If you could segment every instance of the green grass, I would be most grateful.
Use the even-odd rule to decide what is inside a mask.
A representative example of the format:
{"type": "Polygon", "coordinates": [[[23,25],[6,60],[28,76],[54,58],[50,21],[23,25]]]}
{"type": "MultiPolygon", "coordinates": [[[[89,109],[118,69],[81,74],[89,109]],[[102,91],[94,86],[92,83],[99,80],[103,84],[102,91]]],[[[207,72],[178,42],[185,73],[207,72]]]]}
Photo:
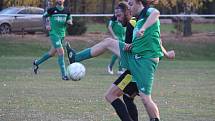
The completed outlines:
{"type": "Polygon", "coordinates": [[[90,23],[87,23],[87,32],[107,32],[107,28],[106,24],[90,23]]]}
{"type": "MultiPolygon", "coordinates": [[[[214,32],[215,30],[214,24],[192,24],[192,31],[193,33],[206,32],[214,32]]],[[[107,28],[105,24],[92,23],[88,23],[87,26],[88,27],[87,32],[107,32],[107,28]]],[[[174,26],[174,24],[161,24],[161,32],[176,32],[176,30],[174,26]]]]}
{"type": "MultiPolygon", "coordinates": [[[[105,69],[110,59],[108,53],[104,56],[88,60],[83,62],[87,70],[87,74],[83,80],[75,82],[71,81],[62,81],[59,76],[59,71],[56,57],[41,65],[39,75],[34,75],[31,71],[31,63],[34,58],[41,56],[41,54],[49,49],[49,45],[45,42],[27,41],[14,41],[9,37],[5,38],[0,38],[0,121],[36,121],[40,120],[49,121],[73,121],[77,120],[84,121],[119,121],[119,119],[114,112],[113,108],[104,100],[103,95],[112,82],[117,78],[117,75],[112,76],[107,74],[105,69]]],[[[213,121],[215,118],[215,81],[214,46],[214,42],[179,42],[173,42],[164,42],[165,46],[172,47],[176,50],[177,57],[175,61],[170,61],[164,60],[160,62],[158,70],[156,74],[153,93],[153,98],[159,106],[161,117],[163,121],[213,121]]],[[[147,115],[139,98],[135,98],[139,112],[139,119],[142,121],[148,121],[147,115]]],[[[88,46],[86,43],[81,43],[81,48],[88,46]]]]}

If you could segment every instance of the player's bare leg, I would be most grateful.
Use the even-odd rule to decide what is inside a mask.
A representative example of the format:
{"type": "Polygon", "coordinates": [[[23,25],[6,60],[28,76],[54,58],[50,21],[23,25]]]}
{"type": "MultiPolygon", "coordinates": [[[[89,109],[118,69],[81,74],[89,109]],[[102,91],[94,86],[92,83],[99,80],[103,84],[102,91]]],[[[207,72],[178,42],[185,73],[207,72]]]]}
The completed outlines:
{"type": "Polygon", "coordinates": [[[120,55],[119,42],[116,40],[111,38],[107,38],[97,44],[90,48],[85,49],[77,53],[69,46],[69,43],[67,43],[66,50],[67,48],[67,53],[70,63],[83,61],[84,60],[98,56],[102,54],[106,51],[108,50],[110,51],[119,57],[120,57],[120,55]]]}
{"type": "Polygon", "coordinates": [[[123,95],[123,91],[118,87],[116,85],[112,84],[110,88],[107,91],[105,95],[105,99],[112,105],[115,110],[117,114],[120,118],[123,121],[133,121],[132,118],[131,118],[126,106],[123,102],[119,97],[123,95]]]}
{"type": "Polygon", "coordinates": [[[146,95],[143,93],[139,93],[140,96],[143,103],[148,114],[150,119],[153,119],[153,121],[159,120],[160,118],[159,111],[157,106],[154,102],[151,97],[151,95],[146,95]]]}

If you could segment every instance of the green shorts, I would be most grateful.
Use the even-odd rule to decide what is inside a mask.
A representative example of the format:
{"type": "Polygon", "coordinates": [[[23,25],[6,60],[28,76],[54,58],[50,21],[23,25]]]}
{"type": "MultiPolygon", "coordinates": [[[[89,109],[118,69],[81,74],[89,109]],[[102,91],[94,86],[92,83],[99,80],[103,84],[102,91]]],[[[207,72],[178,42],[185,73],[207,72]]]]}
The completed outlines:
{"type": "Polygon", "coordinates": [[[138,89],[139,91],[145,93],[143,94],[149,95],[152,93],[152,89],[154,77],[154,74],[157,68],[158,65],[159,64],[150,59],[141,57],[136,54],[130,53],[132,52],[127,52],[123,50],[125,44],[121,42],[119,42],[120,54],[122,66],[127,69],[131,71],[132,79],[133,82],[134,80],[137,84],[138,89]]]}
{"type": "Polygon", "coordinates": [[[50,34],[50,39],[52,44],[54,48],[62,48],[63,47],[62,43],[64,39],[64,37],[61,37],[56,34],[50,34]]]}

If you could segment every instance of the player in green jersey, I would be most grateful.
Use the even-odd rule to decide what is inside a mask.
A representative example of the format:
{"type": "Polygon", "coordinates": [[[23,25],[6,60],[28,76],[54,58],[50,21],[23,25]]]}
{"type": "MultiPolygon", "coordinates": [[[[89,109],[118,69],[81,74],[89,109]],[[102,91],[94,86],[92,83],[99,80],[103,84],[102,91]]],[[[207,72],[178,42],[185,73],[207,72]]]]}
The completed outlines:
{"type": "MultiPolygon", "coordinates": [[[[158,23],[159,11],[150,7],[146,12],[146,18],[143,14],[144,7],[143,4],[144,0],[129,0],[129,5],[133,15],[138,15],[138,21],[136,26],[134,30],[132,42],[131,44],[124,43],[122,42],[118,42],[114,39],[108,38],[92,47],[84,50],[78,53],[73,52],[73,50],[69,51],[70,59],[70,63],[76,61],[80,61],[94,57],[95,57],[103,53],[104,51],[109,50],[114,53],[120,57],[124,60],[124,67],[131,71],[132,79],[134,81],[136,81],[139,94],[148,113],[151,121],[159,121],[160,118],[158,109],[151,97],[152,86],[153,82],[154,73],[156,69],[159,59],[163,55],[162,51],[162,47],[160,39],[161,38],[156,35],[160,35],[159,25],[158,23]],[[149,47],[141,43],[139,46],[136,42],[140,38],[144,38],[145,34],[142,30],[143,25],[145,31],[150,30],[153,34],[146,35],[147,39],[151,39],[152,41],[151,43],[147,40],[149,47]],[[149,49],[149,53],[146,54],[146,56],[142,55],[141,47],[142,47],[144,51],[144,46],[149,49]],[[142,24],[142,25],[138,25],[144,20],[142,19],[146,20],[142,24]],[[141,31],[135,31],[135,29],[138,30],[140,29],[141,31]],[[135,43],[133,46],[133,41],[135,43]],[[134,45],[134,50],[132,49],[134,45]],[[139,64],[141,66],[136,66],[139,64]],[[140,27],[139,29],[136,27],[140,27]]],[[[126,117],[126,110],[121,110],[124,104],[118,99],[116,99],[119,93],[119,87],[121,89],[122,86],[116,87],[116,85],[111,85],[114,86],[109,89],[116,92],[116,97],[111,97],[107,99],[110,102],[115,102],[114,105],[121,105],[117,107],[121,113],[123,120],[131,120],[130,118],[123,118],[123,117],[126,117]]],[[[122,21],[127,21],[126,18],[122,21]]]]}
{"type": "Polygon", "coordinates": [[[47,20],[49,20],[46,25],[46,29],[49,30],[50,39],[51,41],[51,46],[52,44],[50,51],[44,54],[40,59],[36,60],[33,61],[33,70],[36,75],[38,72],[39,65],[41,64],[53,56],[57,53],[58,57],[58,64],[60,68],[62,80],[68,80],[66,73],[64,58],[64,54],[63,43],[66,32],[67,23],[68,24],[72,24],[72,18],[71,18],[69,10],[65,9],[63,3],[64,5],[64,0],[56,0],[56,6],[48,9],[46,13],[45,11],[44,17],[49,19],[47,20]]]}
{"type": "MultiPolygon", "coordinates": [[[[154,8],[148,8],[147,13],[146,11],[146,16],[143,16],[144,8],[143,4],[149,1],[150,0],[128,0],[129,8],[130,9],[133,16],[137,16],[138,20],[133,32],[133,35],[132,44],[128,45],[125,45],[131,53],[125,53],[124,51],[120,51],[121,53],[121,58],[123,58],[125,66],[131,71],[132,76],[132,80],[136,82],[139,92],[139,94],[141,98],[150,119],[150,120],[154,121],[158,121],[160,120],[160,116],[159,111],[157,106],[154,102],[151,97],[153,82],[154,78],[154,74],[157,68],[159,61],[159,57],[160,59],[163,55],[161,46],[160,33],[160,27],[159,16],[160,14],[158,10],[154,8]]],[[[124,47],[124,44],[119,45],[124,47]]]]}
{"type": "MultiPolygon", "coordinates": [[[[116,16],[114,15],[110,20],[109,22],[108,29],[114,39],[121,41],[124,41],[125,37],[125,27],[123,27],[121,23],[118,21],[117,20],[116,16]]],[[[114,74],[113,70],[113,66],[118,57],[117,56],[113,54],[112,57],[110,64],[108,65],[108,69],[107,69],[109,74],[114,74]]],[[[123,72],[120,62],[120,58],[119,60],[118,67],[118,72],[116,73],[121,74],[123,73],[123,72]]]]}

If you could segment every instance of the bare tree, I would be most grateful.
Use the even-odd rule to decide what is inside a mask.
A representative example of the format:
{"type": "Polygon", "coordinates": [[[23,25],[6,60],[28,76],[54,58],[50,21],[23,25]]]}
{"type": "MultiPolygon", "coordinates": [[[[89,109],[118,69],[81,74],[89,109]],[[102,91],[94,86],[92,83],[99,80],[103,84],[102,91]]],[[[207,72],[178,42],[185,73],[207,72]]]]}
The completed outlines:
{"type": "Polygon", "coordinates": [[[102,12],[104,14],[106,10],[106,0],[103,0],[103,6],[102,9],[103,7],[102,12]]]}
{"type": "Polygon", "coordinates": [[[114,13],[115,5],[115,0],[112,0],[112,13],[114,13]]]}
{"type": "MultiPolygon", "coordinates": [[[[184,22],[184,28],[183,35],[186,36],[191,36],[192,34],[191,19],[191,17],[185,17],[184,22]]],[[[188,3],[184,3],[184,10],[185,14],[189,15],[190,13],[191,15],[191,7],[188,3]]]]}

